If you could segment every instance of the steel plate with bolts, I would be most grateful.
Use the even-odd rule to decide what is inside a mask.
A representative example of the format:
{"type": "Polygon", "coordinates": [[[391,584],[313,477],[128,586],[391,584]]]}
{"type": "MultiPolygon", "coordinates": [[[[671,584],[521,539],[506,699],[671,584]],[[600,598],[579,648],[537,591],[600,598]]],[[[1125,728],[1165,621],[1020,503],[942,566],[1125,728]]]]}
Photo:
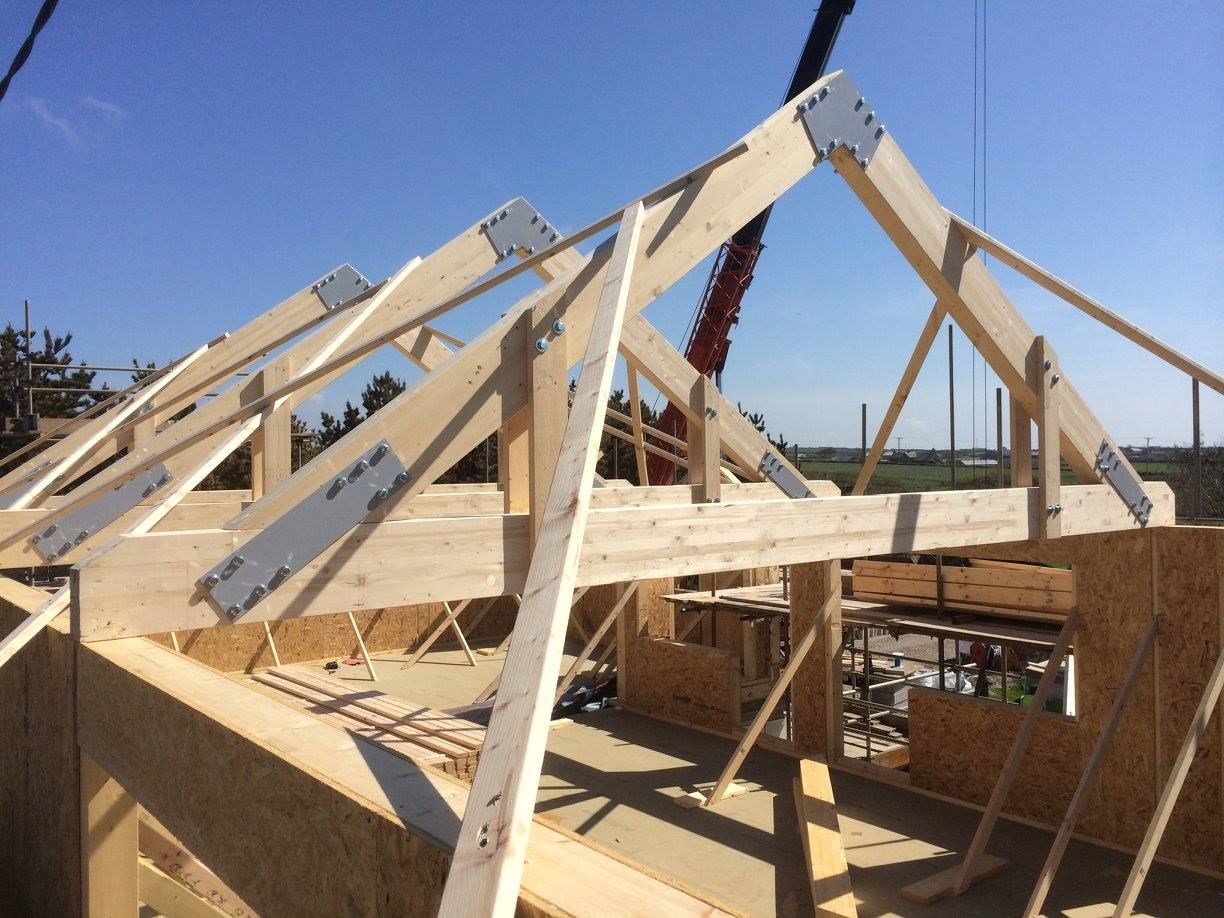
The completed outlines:
{"type": "Polygon", "coordinates": [[[759,466],[760,471],[789,497],[797,499],[815,496],[804,480],[794,473],[789,466],[785,463],[774,453],[767,451],[762,456],[759,466]]]}
{"type": "Polygon", "coordinates": [[[346,263],[318,280],[312,288],[329,311],[343,304],[370,289],[371,283],[351,265],[346,263]]]}
{"type": "Polygon", "coordinates": [[[172,481],[173,476],[162,463],[128,482],[106,493],[31,537],[30,542],[34,548],[46,561],[51,562],[61,557],[73,547],[87,540],[172,481]]]}
{"type": "Polygon", "coordinates": [[[1105,479],[1117,492],[1142,525],[1147,525],[1154,504],[1142,487],[1142,481],[1123,465],[1119,455],[1108,441],[1102,441],[1096,457],[1096,466],[1102,473],[1105,479]]]}
{"type": "Polygon", "coordinates": [[[482,228],[490,241],[500,261],[514,254],[521,249],[527,251],[530,256],[559,240],[561,233],[541,215],[526,199],[519,197],[482,224],[482,228]]]}
{"type": "Polygon", "coordinates": [[[886,132],[886,128],[874,110],[848,77],[843,74],[833,79],[815,95],[799,100],[798,108],[812,143],[822,159],[827,157],[839,146],[848,147],[861,166],[866,167],[886,132]]]}
{"type": "Polygon", "coordinates": [[[249,611],[379,507],[395,492],[408,483],[410,475],[385,440],[362,455],[346,474],[333,480],[269,525],[198,580],[220,612],[232,621],[249,611]]]}

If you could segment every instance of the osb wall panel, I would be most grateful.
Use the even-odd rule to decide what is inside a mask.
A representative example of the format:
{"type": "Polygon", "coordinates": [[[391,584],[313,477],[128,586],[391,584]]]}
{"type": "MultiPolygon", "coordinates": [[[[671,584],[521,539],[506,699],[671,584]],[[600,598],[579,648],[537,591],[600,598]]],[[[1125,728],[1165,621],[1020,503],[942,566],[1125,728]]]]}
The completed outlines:
{"type": "MultiPolygon", "coordinates": [[[[1127,705],[1077,831],[1131,848],[1139,845],[1220,650],[1224,620],[1221,578],[1224,574],[1224,529],[1208,527],[1164,527],[1142,532],[1105,533],[1059,540],[946,551],[950,554],[1073,564],[1079,603],[1080,631],[1074,642],[1078,671],[1079,759],[1066,771],[1049,770],[1045,780],[1069,799],[1152,613],[1162,615],[1157,645],[1127,705]]],[[[1217,711],[1176,806],[1158,853],[1163,857],[1219,871],[1224,867],[1224,731],[1217,711]]],[[[970,727],[953,719],[942,726],[932,742],[949,748],[965,744],[970,727]]],[[[967,799],[981,799],[984,790],[966,777],[949,793],[967,799]]],[[[1060,822],[1065,808],[1053,807],[1030,816],[1051,824],[1060,822]]],[[[911,775],[923,772],[923,745],[911,746],[911,775]]],[[[993,784],[994,774],[980,777],[993,784]]]]}
{"type": "Polygon", "coordinates": [[[403,828],[369,805],[330,786],[324,779],[287,765],[273,750],[183,703],[86,648],[80,658],[82,742],[121,783],[133,788],[144,806],[255,909],[265,915],[373,914],[435,915],[450,858],[439,847],[403,828]],[[253,807],[280,820],[282,834],[271,840],[250,828],[268,822],[249,818],[253,807]],[[209,750],[210,762],[199,760],[201,749],[209,750]],[[269,869],[270,851],[276,853],[275,869],[269,869]],[[112,699],[126,699],[130,703],[116,707],[112,699]]]}
{"type": "MultiPolygon", "coordinates": [[[[275,665],[261,622],[178,633],[181,651],[190,657],[224,672],[248,671],[275,665]]],[[[351,625],[346,614],[338,613],[271,622],[271,630],[282,663],[345,657],[357,654],[358,650],[351,625]]],[[[354,612],[354,617],[369,651],[410,650],[439,623],[446,612],[440,603],[425,604],[354,612]]],[[[517,608],[512,598],[503,596],[473,631],[463,630],[468,640],[501,639],[511,630],[517,608]]],[[[458,618],[461,627],[481,604],[478,600],[458,618]]],[[[454,641],[449,634],[444,634],[434,646],[441,649],[454,641]]],[[[171,646],[169,634],[161,634],[151,638],[164,646],[171,646]]]]}
{"type": "MultiPolygon", "coordinates": [[[[75,643],[68,637],[66,624],[53,623],[0,669],[0,839],[5,839],[0,855],[0,915],[58,916],[80,914],[79,803],[79,766],[76,743],[75,692],[76,686],[75,643]]],[[[0,632],[7,633],[47,599],[47,594],[0,577],[0,632]]]]}
{"type": "MultiPolygon", "coordinates": [[[[1027,709],[1014,705],[1006,706],[970,696],[912,687],[909,693],[910,743],[910,781],[915,786],[985,806],[1027,709]]],[[[1051,815],[1065,812],[1074,790],[1075,780],[1051,780],[1051,775],[1078,775],[1080,767],[1080,725],[1059,715],[1042,715],[1005,807],[1007,812],[1049,823],[1051,815]]]]}
{"type": "Polygon", "coordinates": [[[636,695],[633,710],[729,734],[739,729],[739,658],[736,654],[714,648],[656,638],[639,640],[637,662],[649,676],[649,690],[636,695]]]}
{"type": "MultiPolygon", "coordinates": [[[[840,685],[840,663],[833,659],[835,649],[830,637],[841,633],[840,605],[826,628],[821,629],[808,655],[799,668],[791,684],[792,722],[796,749],[806,754],[824,755],[828,753],[828,733],[833,726],[826,719],[826,702],[829,681],[840,685]]],[[[840,596],[841,584],[840,570],[838,562],[819,562],[790,566],[789,592],[791,603],[790,628],[790,645],[795,648],[813,623],[831,591],[840,596]]]]}
{"type": "MultiPolygon", "coordinates": [[[[1224,528],[1180,527],[1158,531],[1155,543],[1158,582],[1157,611],[1162,615],[1159,641],[1160,703],[1158,768],[1161,786],[1167,779],[1221,649],[1224,634],[1224,528]]],[[[1224,712],[1219,705],[1207,729],[1207,741],[1196,756],[1168,826],[1159,852],[1166,856],[1224,870],[1224,712]]]]}

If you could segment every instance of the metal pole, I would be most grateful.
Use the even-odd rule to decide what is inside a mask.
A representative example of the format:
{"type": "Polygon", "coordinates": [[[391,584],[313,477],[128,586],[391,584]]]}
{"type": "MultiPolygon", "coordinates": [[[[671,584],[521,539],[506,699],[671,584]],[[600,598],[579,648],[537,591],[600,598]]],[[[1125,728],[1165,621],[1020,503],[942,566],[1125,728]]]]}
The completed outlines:
{"type": "Polygon", "coordinates": [[[1204,514],[1203,503],[1202,479],[1201,435],[1200,420],[1199,379],[1192,379],[1192,416],[1193,438],[1194,482],[1194,491],[1195,495],[1194,504],[1195,519],[1202,519],[1204,514]]]}
{"type": "Polygon", "coordinates": [[[29,302],[27,298],[24,302],[25,332],[27,399],[28,416],[32,419],[34,412],[33,377],[33,371],[31,351],[31,330],[29,302]]]}
{"type": "Polygon", "coordinates": [[[1002,402],[1003,392],[1002,387],[996,387],[996,448],[998,467],[998,484],[1000,488],[1004,487],[1003,450],[1002,442],[1003,434],[1003,421],[1002,402]]]}
{"type": "Polygon", "coordinates": [[[867,453],[867,403],[861,403],[861,446],[860,461],[861,465],[865,465],[867,453]]]}
{"type": "Polygon", "coordinates": [[[941,636],[937,638],[938,648],[938,678],[940,691],[946,691],[945,670],[946,663],[945,654],[944,638],[941,636]]]}
{"type": "Polygon", "coordinates": [[[954,376],[953,337],[953,325],[949,322],[948,329],[948,368],[949,392],[950,455],[951,483],[951,488],[956,489],[956,464],[954,376]]]}

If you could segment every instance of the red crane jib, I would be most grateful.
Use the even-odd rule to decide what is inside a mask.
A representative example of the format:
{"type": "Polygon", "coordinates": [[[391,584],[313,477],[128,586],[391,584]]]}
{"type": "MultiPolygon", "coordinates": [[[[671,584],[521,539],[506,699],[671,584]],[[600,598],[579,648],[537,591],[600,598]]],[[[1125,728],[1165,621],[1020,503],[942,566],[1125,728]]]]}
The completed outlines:
{"type": "MultiPolygon", "coordinates": [[[[743,245],[728,240],[721,246],[713,264],[702,298],[693,332],[686,347],[685,356],[689,363],[707,378],[724,367],[730,344],[730,331],[737,324],[742,298],[751,282],[757,260],[764,246],[758,241],[743,245]]],[[[686,416],[670,401],[659,420],[659,429],[681,439],[686,436],[686,416]]],[[[675,480],[675,464],[660,456],[652,455],[647,468],[651,484],[672,484],[675,480]]]]}

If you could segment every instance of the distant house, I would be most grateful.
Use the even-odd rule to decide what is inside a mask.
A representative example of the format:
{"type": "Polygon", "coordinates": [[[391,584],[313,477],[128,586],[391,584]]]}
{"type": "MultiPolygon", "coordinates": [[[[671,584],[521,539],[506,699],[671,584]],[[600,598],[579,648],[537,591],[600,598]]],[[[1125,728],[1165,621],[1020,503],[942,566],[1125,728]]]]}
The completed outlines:
{"type": "Polygon", "coordinates": [[[859,462],[861,458],[861,450],[845,448],[830,450],[828,457],[828,461],[841,463],[854,462],[859,462]]]}
{"type": "Polygon", "coordinates": [[[999,462],[995,459],[971,458],[965,459],[958,459],[957,464],[961,466],[970,467],[996,467],[999,462]]]}

